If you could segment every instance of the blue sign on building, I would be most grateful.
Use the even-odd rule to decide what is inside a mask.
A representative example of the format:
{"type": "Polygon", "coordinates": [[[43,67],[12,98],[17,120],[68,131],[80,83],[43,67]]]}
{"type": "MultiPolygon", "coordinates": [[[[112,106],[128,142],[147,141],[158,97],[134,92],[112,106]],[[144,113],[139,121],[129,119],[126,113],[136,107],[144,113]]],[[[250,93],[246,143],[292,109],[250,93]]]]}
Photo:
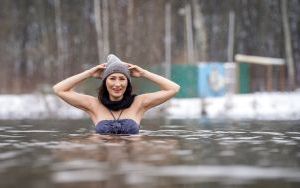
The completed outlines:
{"type": "Polygon", "coordinates": [[[224,96],[226,91],[225,71],[224,64],[222,63],[202,63],[204,64],[199,64],[198,69],[198,91],[199,97],[213,97],[224,96]]]}

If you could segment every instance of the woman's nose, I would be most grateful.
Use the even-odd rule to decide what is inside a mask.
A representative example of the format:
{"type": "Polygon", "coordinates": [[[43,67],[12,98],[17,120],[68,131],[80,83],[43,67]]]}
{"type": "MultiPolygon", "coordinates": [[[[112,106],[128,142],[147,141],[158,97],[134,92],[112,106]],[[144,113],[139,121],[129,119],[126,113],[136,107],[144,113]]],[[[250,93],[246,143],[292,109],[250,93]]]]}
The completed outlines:
{"type": "Polygon", "coordinates": [[[116,86],[120,86],[121,85],[120,81],[116,81],[115,84],[116,86]]]}

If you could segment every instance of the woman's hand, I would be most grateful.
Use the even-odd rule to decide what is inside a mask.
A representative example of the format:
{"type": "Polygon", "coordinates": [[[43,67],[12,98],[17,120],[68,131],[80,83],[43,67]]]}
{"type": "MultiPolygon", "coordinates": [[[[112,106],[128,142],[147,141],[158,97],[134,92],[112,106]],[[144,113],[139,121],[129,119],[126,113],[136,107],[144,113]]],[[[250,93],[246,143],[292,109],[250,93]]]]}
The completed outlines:
{"type": "Polygon", "coordinates": [[[139,66],[128,63],[124,63],[128,66],[128,68],[132,77],[141,77],[145,72],[145,70],[140,67],[139,66]]]}
{"type": "Polygon", "coordinates": [[[91,77],[97,78],[100,79],[102,78],[103,71],[106,69],[106,63],[103,63],[94,67],[89,70],[91,77]]]}

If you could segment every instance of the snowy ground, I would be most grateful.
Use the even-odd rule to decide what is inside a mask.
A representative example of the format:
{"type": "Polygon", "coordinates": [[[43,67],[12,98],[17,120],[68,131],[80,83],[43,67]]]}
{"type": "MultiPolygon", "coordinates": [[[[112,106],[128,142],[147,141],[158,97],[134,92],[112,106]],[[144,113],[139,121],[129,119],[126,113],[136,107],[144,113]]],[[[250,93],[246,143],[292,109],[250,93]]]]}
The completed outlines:
{"type": "Polygon", "coordinates": [[[231,119],[240,120],[238,119],[242,119],[269,120],[300,120],[300,92],[296,92],[294,93],[259,93],[251,94],[235,95],[217,98],[207,98],[202,101],[198,99],[178,99],[171,101],[171,106],[169,112],[170,118],[174,118],[178,117],[183,118],[196,118],[200,116],[202,108],[204,107],[208,118],[231,119]]]}
{"type": "MultiPolygon", "coordinates": [[[[162,112],[165,112],[165,116],[169,118],[183,119],[188,118],[200,118],[202,109],[204,107],[208,118],[217,119],[252,120],[300,120],[300,91],[289,93],[261,93],[237,95],[215,98],[207,98],[201,101],[199,98],[185,99],[172,99],[170,102],[155,108],[146,114],[146,118],[152,118],[158,116],[162,117],[162,112]]],[[[68,105],[53,95],[31,94],[25,95],[0,95],[0,119],[33,119],[56,118],[78,119],[87,117],[85,113],[68,105]]]]}

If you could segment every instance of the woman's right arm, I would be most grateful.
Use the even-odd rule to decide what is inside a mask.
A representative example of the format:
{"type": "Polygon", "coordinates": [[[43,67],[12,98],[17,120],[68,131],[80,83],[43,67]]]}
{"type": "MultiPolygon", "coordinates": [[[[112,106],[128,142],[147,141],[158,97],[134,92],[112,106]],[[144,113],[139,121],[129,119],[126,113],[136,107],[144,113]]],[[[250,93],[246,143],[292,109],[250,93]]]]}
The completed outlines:
{"type": "Polygon", "coordinates": [[[56,95],[58,96],[66,102],[71,105],[87,112],[92,112],[93,105],[95,101],[98,101],[95,97],[75,92],[74,89],[78,84],[91,77],[100,78],[102,73],[105,68],[105,64],[101,64],[99,65],[94,67],[81,73],[77,74],[66,79],[60,82],[53,86],[53,89],[56,95]]]}

